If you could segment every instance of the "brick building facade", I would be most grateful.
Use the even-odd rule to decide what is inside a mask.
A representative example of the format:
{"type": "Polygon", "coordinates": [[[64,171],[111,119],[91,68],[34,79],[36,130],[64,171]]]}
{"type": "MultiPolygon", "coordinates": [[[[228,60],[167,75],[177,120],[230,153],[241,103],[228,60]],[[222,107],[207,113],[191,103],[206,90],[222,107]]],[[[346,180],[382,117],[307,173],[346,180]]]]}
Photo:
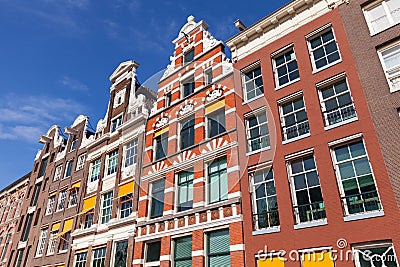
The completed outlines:
{"type": "MultiPolygon", "coordinates": [[[[314,264],[326,266],[370,266],[371,262],[382,264],[378,258],[361,258],[367,248],[380,256],[392,255],[391,260],[385,259],[386,266],[399,266],[395,256],[400,244],[399,225],[399,213],[371,118],[338,7],[351,13],[353,9],[345,5],[344,1],[311,1],[295,0],[237,34],[228,41],[237,74],[235,78],[235,85],[243,89],[242,97],[237,104],[237,113],[245,123],[239,134],[239,157],[248,162],[248,166],[241,166],[242,173],[241,186],[250,190],[242,190],[242,203],[246,252],[246,266],[308,266],[314,264]],[[297,253],[298,259],[285,261],[270,250],[297,253]],[[341,251],[355,251],[354,259],[332,259],[330,255],[338,256],[341,251]],[[307,257],[313,253],[319,257],[319,262],[315,263],[307,257]]],[[[347,28],[353,28],[353,23],[349,18],[347,28]]],[[[364,43],[354,39],[360,46],[364,43]]],[[[285,258],[290,259],[286,253],[285,258]]]]}

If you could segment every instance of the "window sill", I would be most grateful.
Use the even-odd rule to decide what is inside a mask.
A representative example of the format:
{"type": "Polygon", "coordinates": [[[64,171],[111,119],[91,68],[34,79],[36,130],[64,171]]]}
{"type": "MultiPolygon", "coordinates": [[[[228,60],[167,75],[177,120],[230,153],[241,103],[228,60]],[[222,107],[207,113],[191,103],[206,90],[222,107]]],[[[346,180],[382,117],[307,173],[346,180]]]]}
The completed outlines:
{"type": "Polygon", "coordinates": [[[355,121],[358,121],[358,117],[357,116],[355,117],[350,119],[337,123],[327,126],[324,127],[324,130],[328,130],[333,129],[337,127],[338,127],[351,123],[355,121]]]}
{"type": "Polygon", "coordinates": [[[71,205],[66,208],[68,209],[73,208],[77,206],[77,204],[73,204],[75,205],[71,205]]]}
{"type": "Polygon", "coordinates": [[[46,257],[55,255],[55,253],[50,253],[45,255],[46,257]]]}
{"type": "Polygon", "coordinates": [[[313,68],[312,74],[315,74],[319,72],[329,68],[333,66],[342,62],[342,58],[340,58],[340,59],[334,62],[324,66],[318,69],[314,69],[314,65],[313,68]]]}
{"type": "Polygon", "coordinates": [[[349,215],[345,217],[344,216],[344,221],[346,222],[365,219],[371,218],[384,216],[384,211],[382,210],[377,210],[379,211],[374,211],[366,213],[359,214],[349,215]]]}
{"type": "Polygon", "coordinates": [[[264,93],[262,94],[261,94],[251,99],[246,100],[242,102],[242,105],[246,105],[247,104],[263,97],[264,97],[264,93]]]}
{"type": "Polygon", "coordinates": [[[252,233],[253,236],[257,235],[266,234],[275,233],[280,232],[280,226],[276,226],[278,227],[274,227],[263,229],[257,230],[253,230],[252,233]]]}
{"type": "Polygon", "coordinates": [[[246,155],[247,156],[253,155],[259,153],[264,152],[262,151],[270,150],[270,146],[263,148],[253,151],[247,152],[246,155]]]}
{"type": "Polygon", "coordinates": [[[58,254],[64,254],[68,252],[68,248],[67,250],[60,250],[59,249],[58,254]]]}
{"type": "Polygon", "coordinates": [[[283,139],[282,144],[286,144],[300,140],[304,138],[306,138],[310,136],[310,133],[306,133],[308,134],[304,134],[300,136],[286,140],[284,140],[283,139]]]}
{"type": "Polygon", "coordinates": [[[301,223],[294,225],[294,230],[307,228],[321,226],[326,225],[328,224],[326,219],[323,220],[308,222],[301,223]]]}
{"type": "Polygon", "coordinates": [[[293,84],[301,80],[299,79],[301,78],[298,78],[294,80],[287,83],[286,84],[275,87],[275,91],[277,91],[288,86],[293,84]]]}

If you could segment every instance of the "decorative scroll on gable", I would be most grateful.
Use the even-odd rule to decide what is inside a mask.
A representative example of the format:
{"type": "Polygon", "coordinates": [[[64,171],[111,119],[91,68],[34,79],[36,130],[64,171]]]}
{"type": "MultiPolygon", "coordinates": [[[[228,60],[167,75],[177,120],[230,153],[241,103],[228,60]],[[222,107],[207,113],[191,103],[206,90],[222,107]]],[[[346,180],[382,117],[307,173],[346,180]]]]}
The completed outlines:
{"type": "Polygon", "coordinates": [[[222,96],[224,92],[227,88],[227,87],[220,84],[215,84],[213,85],[212,85],[211,89],[206,92],[206,95],[205,100],[208,102],[212,101],[216,99],[217,99],[222,96]]]}
{"type": "Polygon", "coordinates": [[[163,113],[165,112],[161,113],[160,117],[156,118],[156,122],[152,125],[154,129],[155,128],[159,128],[164,126],[167,125],[171,116],[168,115],[168,113],[163,113]]]}
{"type": "Polygon", "coordinates": [[[189,113],[194,110],[194,108],[197,103],[192,100],[185,100],[183,104],[181,105],[180,106],[179,111],[176,112],[176,116],[177,115],[183,116],[189,113]]]}

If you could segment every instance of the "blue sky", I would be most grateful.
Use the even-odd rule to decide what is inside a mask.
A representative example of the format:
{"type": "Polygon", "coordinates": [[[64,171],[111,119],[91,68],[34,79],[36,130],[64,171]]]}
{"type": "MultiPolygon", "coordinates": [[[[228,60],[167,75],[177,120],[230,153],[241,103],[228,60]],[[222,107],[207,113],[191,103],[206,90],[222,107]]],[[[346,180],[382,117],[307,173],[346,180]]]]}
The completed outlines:
{"type": "Polygon", "coordinates": [[[238,17],[248,26],[290,1],[287,0],[263,1],[256,0],[240,1],[187,1],[99,0],[0,0],[0,149],[0,189],[30,171],[37,151],[42,146],[37,142],[40,135],[46,133],[50,126],[57,124],[63,128],[72,124],[77,115],[84,114],[90,117],[91,124],[95,127],[99,119],[104,117],[106,111],[110,84],[108,78],[120,62],[132,59],[141,64],[138,73],[139,81],[143,83],[146,79],[166,67],[174,48],[171,42],[177,35],[189,15],[194,15],[196,20],[205,20],[210,26],[209,30],[215,38],[225,41],[239,31],[232,24],[238,17]]]}

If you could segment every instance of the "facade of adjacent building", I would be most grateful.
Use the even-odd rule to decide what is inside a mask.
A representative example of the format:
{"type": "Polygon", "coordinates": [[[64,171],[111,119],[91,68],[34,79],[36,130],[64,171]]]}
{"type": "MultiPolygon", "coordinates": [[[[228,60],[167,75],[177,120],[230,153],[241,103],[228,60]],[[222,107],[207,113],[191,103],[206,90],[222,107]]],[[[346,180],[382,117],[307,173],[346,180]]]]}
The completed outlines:
{"type": "Polygon", "coordinates": [[[14,239],[14,235],[17,229],[18,224],[18,220],[21,215],[21,207],[26,193],[27,185],[30,173],[28,173],[11,184],[5,188],[1,190],[0,195],[0,262],[0,266],[7,266],[10,258],[11,249],[11,245],[14,239]]]}
{"type": "MultiPolygon", "coordinates": [[[[268,16],[255,23],[227,41],[232,53],[235,71],[235,87],[239,88],[236,109],[238,117],[243,121],[242,129],[238,129],[239,156],[241,173],[242,203],[246,257],[246,266],[397,266],[400,247],[399,212],[384,161],[367,103],[347,37],[345,28],[352,31],[354,50],[368,43],[361,51],[370,51],[377,60],[377,52],[370,48],[375,44],[356,39],[360,33],[354,25],[352,17],[343,23],[339,11],[339,7],[344,13],[362,15],[356,4],[346,5],[345,1],[317,1],[295,0],[268,16]],[[347,260],[334,257],[341,251],[353,251],[355,256],[347,260]],[[299,255],[298,260],[290,260],[289,252],[299,255]],[[282,258],[279,250],[284,250],[287,254],[282,258]],[[373,253],[365,255],[369,249],[373,253]],[[319,258],[313,260],[313,255],[319,258]]],[[[365,61],[367,57],[364,53],[359,59],[359,64],[365,68],[365,75],[375,79],[365,61]]],[[[399,119],[394,117],[395,109],[387,125],[398,125],[399,119]]],[[[391,154],[391,160],[398,161],[391,169],[399,169],[398,158],[391,154]]],[[[389,93],[385,75],[380,71],[381,79],[389,93]]],[[[399,143],[395,136],[391,136],[393,144],[399,143]]],[[[374,98],[376,93],[371,91],[369,96],[374,98]]],[[[377,61],[373,69],[381,67],[377,61]]],[[[377,97],[375,101],[385,101],[377,97]]],[[[370,38],[366,27],[365,34],[370,38]]]]}
{"type": "Polygon", "coordinates": [[[136,77],[136,70],[140,65],[134,61],[128,61],[120,64],[111,76],[110,98],[105,118],[98,122],[95,134],[87,143],[87,163],[85,167],[85,174],[81,188],[83,193],[79,211],[76,217],[77,222],[72,233],[73,241],[72,252],[68,266],[110,266],[121,267],[130,266],[133,256],[134,237],[136,232],[137,207],[139,187],[139,179],[142,169],[142,152],[144,148],[144,139],[147,119],[155,101],[155,92],[138,84],[136,77]]]}
{"type": "Polygon", "coordinates": [[[400,166],[399,162],[400,154],[400,24],[400,2],[395,0],[379,1],[372,1],[352,0],[349,4],[339,8],[349,43],[371,115],[382,151],[389,176],[391,180],[393,190],[395,193],[398,207],[400,207],[400,166]]]}
{"type": "Polygon", "coordinates": [[[207,31],[208,25],[203,21],[196,22],[191,15],[174,41],[175,49],[170,64],[159,83],[157,102],[157,108],[148,120],[146,134],[146,143],[139,201],[137,231],[135,242],[133,266],[244,266],[244,251],[240,202],[239,166],[235,108],[235,89],[233,85],[233,71],[231,63],[225,56],[223,43],[217,40],[207,31]]]}

